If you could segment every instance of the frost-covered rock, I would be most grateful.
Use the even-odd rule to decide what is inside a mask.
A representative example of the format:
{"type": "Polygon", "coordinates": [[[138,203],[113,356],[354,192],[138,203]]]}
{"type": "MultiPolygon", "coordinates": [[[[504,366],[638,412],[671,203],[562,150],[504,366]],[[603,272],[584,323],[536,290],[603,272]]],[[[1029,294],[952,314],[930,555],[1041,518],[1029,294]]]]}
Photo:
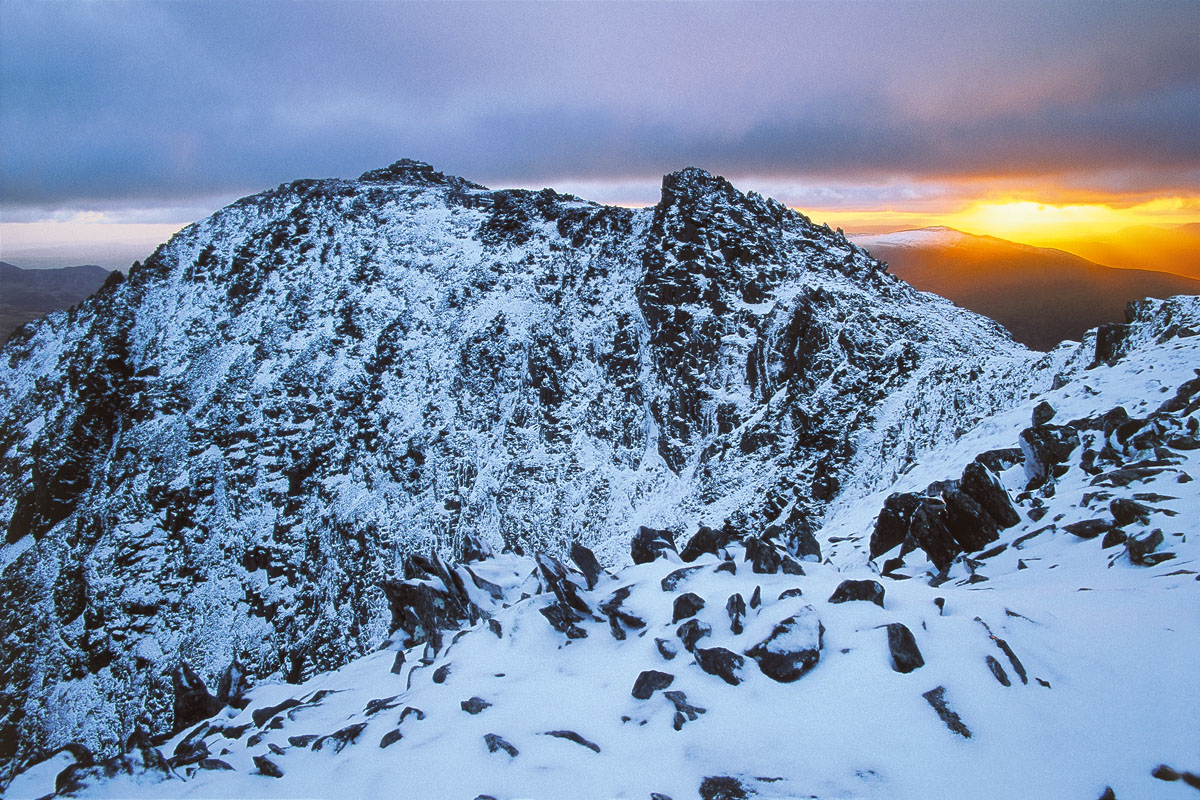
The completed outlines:
{"type": "Polygon", "coordinates": [[[745,652],[756,661],[763,674],[779,682],[791,682],[797,680],[816,665],[820,658],[824,628],[815,609],[811,605],[803,607],[800,611],[777,624],[768,637],[745,652]]]}

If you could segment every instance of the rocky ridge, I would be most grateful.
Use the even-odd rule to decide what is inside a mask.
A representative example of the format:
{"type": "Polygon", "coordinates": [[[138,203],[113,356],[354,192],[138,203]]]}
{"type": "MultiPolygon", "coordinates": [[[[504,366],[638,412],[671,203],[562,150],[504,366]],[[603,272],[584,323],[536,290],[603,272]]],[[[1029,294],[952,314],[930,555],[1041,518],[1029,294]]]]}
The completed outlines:
{"type": "Polygon", "coordinates": [[[355,180],[298,181],[241,201],[186,229],[78,308],[50,316],[13,336],[0,356],[0,636],[10,655],[0,666],[0,758],[19,760],[74,740],[100,755],[117,753],[139,723],[158,736],[179,729],[180,691],[231,674],[300,682],[346,663],[386,639],[393,619],[386,587],[423,552],[453,563],[475,547],[564,557],[578,543],[609,568],[625,562],[628,540],[641,525],[685,539],[701,527],[745,537],[774,532],[797,557],[832,510],[857,502],[983,418],[1087,366],[1071,353],[1029,354],[991,322],[897,281],[838,232],[696,168],[668,175],[657,207],[638,210],[606,207],[553,192],[494,191],[404,160],[355,180]]]}

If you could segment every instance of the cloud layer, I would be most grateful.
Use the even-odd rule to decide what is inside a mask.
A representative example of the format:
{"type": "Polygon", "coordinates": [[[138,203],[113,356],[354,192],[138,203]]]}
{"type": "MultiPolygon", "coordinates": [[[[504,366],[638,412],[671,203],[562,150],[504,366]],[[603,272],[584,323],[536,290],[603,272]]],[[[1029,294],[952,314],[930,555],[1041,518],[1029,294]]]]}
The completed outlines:
{"type": "Polygon", "coordinates": [[[407,155],[490,185],[594,184],[641,186],[686,163],[783,185],[920,183],[987,177],[1078,185],[1080,192],[1195,192],[1200,174],[1200,3],[1159,0],[1153,3],[637,3],[47,3],[8,0],[0,5],[0,173],[5,216],[67,208],[185,206],[199,198],[243,194],[300,177],[351,176],[407,155]]]}

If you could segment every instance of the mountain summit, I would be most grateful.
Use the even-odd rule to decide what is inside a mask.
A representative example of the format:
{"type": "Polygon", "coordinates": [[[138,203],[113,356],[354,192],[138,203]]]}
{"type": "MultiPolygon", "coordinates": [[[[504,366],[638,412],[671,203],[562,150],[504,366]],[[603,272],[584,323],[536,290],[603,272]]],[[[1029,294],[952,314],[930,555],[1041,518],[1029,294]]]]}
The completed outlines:
{"type": "Polygon", "coordinates": [[[697,168],[667,175],[659,205],[641,210],[606,207],[554,191],[489,190],[417,162],[402,161],[354,180],[303,180],[243,199],[182,231],[73,312],[29,325],[9,341],[0,360],[0,520],[4,537],[0,632],[8,656],[0,665],[0,729],[7,759],[78,740],[99,755],[119,751],[135,724],[164,735],[180,724],[179,694],[199,680],[213,687],[232,664],[251,679],[299,681],[344,664],[387,640],[393,620],[384,586],[432,554],[450,560],[482,550],[563,555],[579,543],[610,567],[625,562],[632,534],[644,525],[685,539],[702,525],[744,536],[768,531],[795,552],[838,549],[813,537],[829,514],[887,486],[923,454],[952,441],[979,421],[1091,362],[1074,351],[1032,355],[989,320],[912,289],[837,232],[697,168]]]}

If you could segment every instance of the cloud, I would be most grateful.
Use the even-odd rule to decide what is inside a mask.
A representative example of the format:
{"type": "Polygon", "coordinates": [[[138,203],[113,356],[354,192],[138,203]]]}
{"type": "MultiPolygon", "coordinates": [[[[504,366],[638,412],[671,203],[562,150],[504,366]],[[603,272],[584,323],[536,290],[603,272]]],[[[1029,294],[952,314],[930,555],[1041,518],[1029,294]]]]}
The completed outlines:
{"type": "Polygon", "coordinates": [[[693,163],[729,175],[809,185],[936,181],[982,175],[1016,179],[1052,176],[1102,191],[1107,176],[1132,175],[1181,191],[1200,169],[1200,38],[1200,3],[855,3],[847,4],[401,3],[217,2],[54,4],[8,0],[0,5],[0,168],[6,217],[30,209],[204,205],[195,198],[237,196],[301,177],[350,176],[406,156],[491,185],[567,184],[645,187],[665,172],[693,163]]]}

